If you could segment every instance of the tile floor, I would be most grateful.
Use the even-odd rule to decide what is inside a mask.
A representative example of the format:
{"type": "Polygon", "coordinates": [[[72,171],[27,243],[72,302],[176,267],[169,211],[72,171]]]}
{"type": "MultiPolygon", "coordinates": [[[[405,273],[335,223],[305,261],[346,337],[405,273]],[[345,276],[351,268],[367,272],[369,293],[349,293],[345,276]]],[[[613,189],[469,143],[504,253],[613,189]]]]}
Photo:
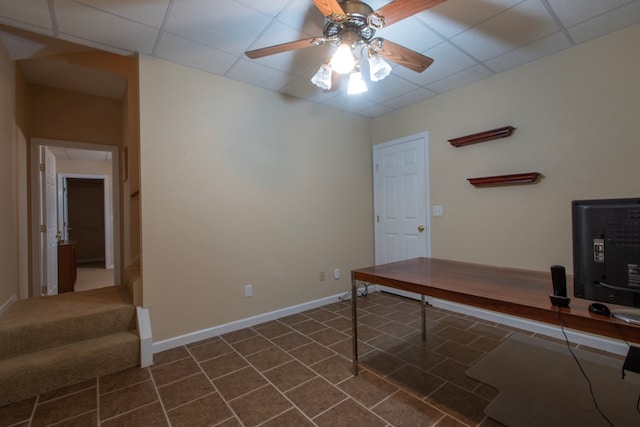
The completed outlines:
{"type": "Polygon", "coordinates": [[[441,427],[472,426],[493,427],[501,425],[486,417],[483,410],[496,394],[495,390],[466,376],[465,371],[512,333],[514,329],[431,307],[428,308],[427,343],[421,342],[419,302],[385,293],[373,293],[359,299],[361,371],[357,377],[352,376],[351,311],[350,302],[339,302],[156,354],[153,367],[128,370],[41,395],[0,409],[0,426],[212,426],[349,426],[436,426],[441,427]]]}

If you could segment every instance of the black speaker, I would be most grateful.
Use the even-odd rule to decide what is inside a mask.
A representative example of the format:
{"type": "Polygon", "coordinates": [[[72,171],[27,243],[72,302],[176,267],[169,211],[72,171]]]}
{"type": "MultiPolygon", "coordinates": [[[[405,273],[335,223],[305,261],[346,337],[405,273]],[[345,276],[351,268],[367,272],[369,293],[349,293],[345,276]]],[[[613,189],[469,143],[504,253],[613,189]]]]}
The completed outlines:
{"type": "Polygon", "coordinates": [[[550,298],[552,305],[562,307],[568,307],[570,300],[567,296],[566,276],[565,267],[558,265],[552,265],[551,268],[551,276],[552,280],[553,294],[550,298]]]}
{"type": "Polygon", "coordinates": [[[567,297],[566,277],[565,268],[559,265],[552,265],[551,268],[551,272],[553,291],[553,295],[556,296],[567,297]]]}

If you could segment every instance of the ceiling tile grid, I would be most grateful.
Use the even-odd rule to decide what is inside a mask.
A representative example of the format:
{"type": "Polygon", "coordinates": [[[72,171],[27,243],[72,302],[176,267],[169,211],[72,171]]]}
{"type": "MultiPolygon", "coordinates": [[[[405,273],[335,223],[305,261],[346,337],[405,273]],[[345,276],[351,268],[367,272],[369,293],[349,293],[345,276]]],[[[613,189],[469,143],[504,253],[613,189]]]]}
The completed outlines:
{"type": "MultiPolygon", "coordinates": [[[[640,0],[448,0],[432,8],[377,31],[376,35],[435,59],[431,66],[419,74],[394,63],[392,74],[380,82],[368,82],[368,65],[361,68],[370,91],[361,95],[346,95],[346,77],[338,89],[325,94],[308,80],[322,63],[327,61],[335,48],[327,45],[308,47],[252,60],[243,55],[245,51],[323,35],[324,17],[310,0],[0,0],[0,38],[15,60],[28,61],[40,54],[28,40],[23,43],[16,39],[25,35],[11,32],[12,27],[123,55],[145,54],[277,92],[369,117],[375,117],[552,54],[575,45],[640,22],[640,0]]],[[[375,10],[387,5],[388,0],[371,0],[367,3],[375,10]]],[[[45,84],[41,75],[38,84],[45,84]]]]}

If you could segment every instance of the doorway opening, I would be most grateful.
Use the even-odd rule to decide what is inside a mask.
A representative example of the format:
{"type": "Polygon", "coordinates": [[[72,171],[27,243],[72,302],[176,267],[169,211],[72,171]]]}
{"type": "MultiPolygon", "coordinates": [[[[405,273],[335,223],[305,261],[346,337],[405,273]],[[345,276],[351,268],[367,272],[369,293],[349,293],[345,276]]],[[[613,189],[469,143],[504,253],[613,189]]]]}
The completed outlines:
{"type": "Polygon", "coordinates": [[[32,228],[32,250],[31,254],[32,280],[30,296],[50,295],[65,291],[78,291],[121,284],[119,217],[119,162],[118,147],[55,140],[33,139],[32,143],[31,168],[32,204],[31,208],[32,228]],[[43,171],[42,158],[53,155],[54,161],[48,161],[43,171]],[[74,286],[69,287],[67,283],[59,284],[57,279],[73,281],[74,286]],[[55,197],[50,197],[52,176],[55,187],[55,197]],[[72,261],[70,266],[69,255],[72,261]]]}

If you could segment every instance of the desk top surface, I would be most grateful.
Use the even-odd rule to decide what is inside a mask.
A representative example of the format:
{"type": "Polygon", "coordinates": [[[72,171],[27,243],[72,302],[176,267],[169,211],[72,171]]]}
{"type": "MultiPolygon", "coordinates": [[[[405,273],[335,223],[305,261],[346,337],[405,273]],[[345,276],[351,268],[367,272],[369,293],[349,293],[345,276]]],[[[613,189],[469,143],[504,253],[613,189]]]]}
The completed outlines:
{"type": "MultiPolygon", "coordinates": [[[[499,267],[431,258],[416,258],[410,260],[353,270],[352,279],[383,285],[477,307],[553,324],[559,324],[558,309],[550,304],[549,296],[552,292],[551,272],[543,272],[499,267]]],[[[589,312],[588,307],[593,301],[573,297],[572,277],[567,275],[567,293],[571,300],[570,307],[560,309],[565,327],[567,327],[620,339],[622,330],[624,337],[635,342],[640,342],[640,327],[619,322],[589,312]]],[[[617,305],[607,304],[611,310],[626,308],[617,305]]]]}

